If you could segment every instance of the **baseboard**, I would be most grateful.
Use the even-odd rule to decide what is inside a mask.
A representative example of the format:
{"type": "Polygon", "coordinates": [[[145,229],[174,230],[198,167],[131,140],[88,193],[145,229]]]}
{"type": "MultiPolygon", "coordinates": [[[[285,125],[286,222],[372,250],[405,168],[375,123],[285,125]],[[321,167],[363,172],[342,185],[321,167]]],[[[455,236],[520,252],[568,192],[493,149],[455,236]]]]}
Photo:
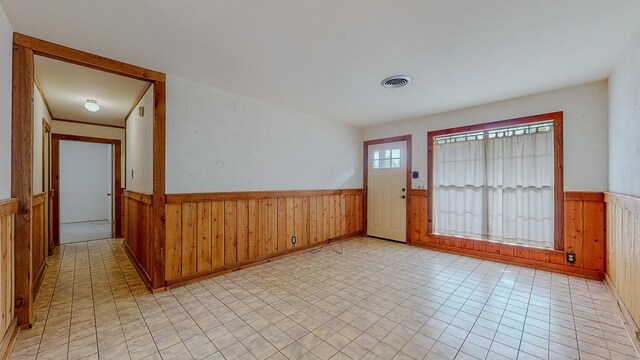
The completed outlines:
{"type": "Polygon", "coordinates": [[[480,259],[494,261],[512,265],[516,265],[530,268],[544,270],[574,276],[603,281],[604,274],[596,270],[578,268],[562,265],[516,257],[512,256],[460,248],[456,247],[433,243],[418,243],[414,242],[410,245],[459,255],[472,257],[480,259]]]}
{"type": "Polygon", "coordinates": [[[123,241],[123,247],[127,255],[131,261],[142,280],[147,288],[151,293],[155,293],[164,291],[165,289],[164,287],[160,287],[156,288],[153,285],[150,277],[146,271],[142,266],[138,260],[133,254],[126,241],[123,241]]]}
{"type": "Polygon", "coordinates": [[[17,317],[15,317],[10,324],[9,327],[4,335],[0,344],[0,359],[7,359],[9,358],[16,340],[18,332],[17,321],[17,317]]]}
{"type": "Polygon", "coordinates": [[[34,280],[32,291],[33,298],[35,299],[36,296],[43,280],[45,271],[48,265],[47,264],[46,259],[45,259],[42,264],[35,277],[34,280]]]}
{"type": "Polygon", "coordinates": [[[610,293],[616,301],[618,309],[623,320],[625,326],[628,332],[639,358],[640,358],[640,330],[638,326],[635,322],[630,313],[628,309],[620,297],[617,289],[607,274],[605,273],[604,282],[610,293]]]}
{"type": "Polygon", "coordinates": [[[167,289],[208,278],[225,274],[239,270],[263,264],[283,258],[303,251],[324,246],[330,243],[348,241],[363,236],[362,230],[351,234],[346,234],[342,236],[316,243],[303,246],[277,253],[263,256],[237,263],[232,264],[208,271],[199,273],[192,274],[175,279],[167,281],[167,289]]]}

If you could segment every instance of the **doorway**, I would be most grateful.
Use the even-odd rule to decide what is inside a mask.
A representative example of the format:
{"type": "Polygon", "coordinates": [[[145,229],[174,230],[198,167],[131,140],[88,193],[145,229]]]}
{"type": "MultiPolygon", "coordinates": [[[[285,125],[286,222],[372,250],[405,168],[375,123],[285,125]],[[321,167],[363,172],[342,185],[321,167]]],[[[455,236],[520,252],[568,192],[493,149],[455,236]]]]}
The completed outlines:
{"type": "Polygon", "coordinates": [[[108,238],[112,238],[113,210],[113,145],[109,144],[74,141],[61,141],[59,148],[59,192],[60,214],[60,244],[108,238]]]}
{"type": "MultiPolygon", "coordinates": [[[[18,326],[29,327],[35,319],[34,298],[37,291],[37,263],[30,258],[35,254],[32,242],[37,232],[33,224],[39,225],[39,213],[33,208],[42,202],[37,187],[33,186],[34,173],[40,168],[34,160],[34,142],[40,143],[39,137],[34,137],[38,124],[34,124],[34,85],[36,78],[38,56],[71,64],[153,84],[153,101],[150,107],[154,110],[151,115],[153,158],[152,215],[148,221],[154,230],[148,240],[155,251],[151,255],[155,268],[147,270],[154,288],[160,288],[164,283],[163,253],[165,241],[163,214],[166,201],[165,187],[166,81],[165,74],[45,41],[14,32],[13,40],[12,135],[12,171],[11,175],[12,197],[18,200],[18,212],[15,218],[15,310],[18,326]]],[[[116,182],[116,236],[122,236],[122,223],[127,220],[122,214],[122,187],[116,182]]],[[[51,181],[54,190],[57,182],[53,175],[57,161],[53,156],[58,142],[53,137],[59,134],[55,125],[51,127],[52,138],[51,143],[51,181]]],[[[88,106],[95,108],[95,97],[79,94],[77,105],[91,111],[88,106]]],[[[84,137],[110,137],[99,131],[91,131],[91,134],[72,132],[66,133],[84,137]]],[[[58,227],[52,231],[53,242],[58,244],[59,219],[51,221],[52,227],[58,227]]],[[[57,120],[65,120],[69,123],[86,124],[86,121],[60,115],[57,120]]],[[[120,140],[115,146],[116,160],[120,159],[120,140]]],[[[55,191],[51,202],[55,208],[57,195],[55,191]]],[[[65,85],[70,78],[66,77],[57,82],[65,85]]],[[[57,211],[50,211],[54,218],[57,211]]],[[[38,262],[45,259],[39,255],[38,262]]],[[[117,182],[121,179],[116,173],[117,182]]]]}
{"type": "Polygon", "coordinates": [[[364,144],[364,177],[365,199],[365,229],[367,236],[376,237],[404,243],[407,242],[407,218],[411,180],[410,176],[411,170],[411,135],[367,141],[364,144]]]}
{"type": "Polygon", "coordinates": [[[106,238],[117,236],[121,233],[122,203],[121,172],[121,140],[58,134],[52,134],[52,162],[51,175],[53,186],[52,211],[53,239],[54,245],[106,238]]]}

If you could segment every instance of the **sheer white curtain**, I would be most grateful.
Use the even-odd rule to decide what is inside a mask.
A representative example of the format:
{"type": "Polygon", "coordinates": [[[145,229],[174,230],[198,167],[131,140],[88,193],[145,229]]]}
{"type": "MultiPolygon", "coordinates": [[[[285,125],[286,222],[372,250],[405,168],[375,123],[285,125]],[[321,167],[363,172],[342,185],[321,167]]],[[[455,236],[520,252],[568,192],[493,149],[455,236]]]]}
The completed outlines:
{"type": "Polygon", "coordinates": [[[434,228],[435,233],[492,240],[503,242],[553,248],[554,180],[554,138],[552,130],[515,135],[512,131],[508,137],[505,133],[489,137],[486,132],[481,139],[434,143],[434,186],[433,190],[434,228]]]}
{"type": "Polygon", "coordinates": [[[433,207],[435,218],[434,229],[436,233],[459,236],[479,238],[486,234],[484,197],[485,175],[485,156],[483,140],[469,140],[465,141],[440,144],[434,145],[434,189],[433,194],[434,198],[433,207]]]}
{"type": "Polygon", "coordinates": [[[545,131],[537,133],[496,137],[487,140],[487,190],[489,239],[504,242],[544,247],[553,247],[554,181],[554,140],[553,131],[545,131]]]}

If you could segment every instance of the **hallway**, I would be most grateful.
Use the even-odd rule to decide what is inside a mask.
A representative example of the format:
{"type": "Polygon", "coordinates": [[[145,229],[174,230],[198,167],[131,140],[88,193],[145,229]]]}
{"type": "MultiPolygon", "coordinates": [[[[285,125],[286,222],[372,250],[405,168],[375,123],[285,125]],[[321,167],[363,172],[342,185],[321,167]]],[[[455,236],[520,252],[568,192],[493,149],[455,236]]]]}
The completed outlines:
{"type": "Polygon", "coordinates": [[[48,258],[48,267],[34,306],[37,319],[33,328],[20,333],[11,359],[35,358],[50,359],[67,358],[71,359],[98,358],[98,350],[102,359],[120,358],[122,354],[128,354],[125,338],[132,338],[141,329],[140,324],[144,324],[143,316],[138,306],[149,300],[154,299],[142,282],[123,249],[121,239],[105,239],[64,245],[57,248],[55,254],[48,258]]]}

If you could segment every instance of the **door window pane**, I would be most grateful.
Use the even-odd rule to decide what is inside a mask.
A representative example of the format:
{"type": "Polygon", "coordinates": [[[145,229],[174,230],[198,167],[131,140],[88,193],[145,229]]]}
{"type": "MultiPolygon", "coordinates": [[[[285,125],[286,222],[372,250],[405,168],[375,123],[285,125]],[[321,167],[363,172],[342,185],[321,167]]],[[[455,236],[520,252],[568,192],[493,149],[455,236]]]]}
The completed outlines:
{"type": "Polygon", "coordinates": [[[379,169],[400,168],[401,159],[400,158],[400,149],[388,149],[380,151],[373,151],[373,169],[379,169]]]}

